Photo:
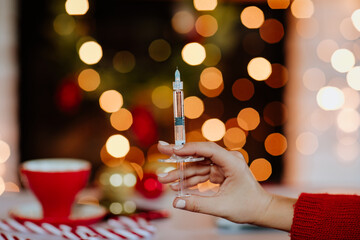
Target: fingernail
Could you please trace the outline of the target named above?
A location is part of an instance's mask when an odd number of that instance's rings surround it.
[[[160,173],[158,174],[157,175],[157,176],[162,178],[167,176],[169,174],[167,173]]]
[[[173,149],[178,150],[184,147],[184,145],[177,145],[173,147]]]
[[[176,202],[175,206],[176,208],[183,209],[185,208],[186,204],[185,200],[181,199],[180,199]]]
[[[179,182],[177,182],[170,184],[172,187],[175,187],[179,185]]]
[[[170,144],[164,141],[160,141],[162,140],[158,141],[160,145],[167,146],[165,145],[169,145]]]

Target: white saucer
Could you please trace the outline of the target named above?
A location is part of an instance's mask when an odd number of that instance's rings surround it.
[[[39,223],[65,224],[70,225],[87,225],[95,223],[101,220],[105,216],[107,212],[105,208],[101,206],[95,205],[91,205],[77,204],[73,206],[72,212],[68,219],[48,218],[43,218],[41,206],[37,203],[32,203],[28,204],[25,204],[9,211],[10,216],[21,222],[28,221]]]

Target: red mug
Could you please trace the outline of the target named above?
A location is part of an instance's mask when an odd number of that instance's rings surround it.
[[[44,219],[61,219],[68,220],[70,215],[73,203],[78,192],[86,186],[90,173],[91,167],[90,163],[86,161],[77,159],[68,159],[64,158],[54,159],[43,159],[31,160],[23,163],[20,170],[23,178],[24,183],[34,194],[39,201],[42,207]]]

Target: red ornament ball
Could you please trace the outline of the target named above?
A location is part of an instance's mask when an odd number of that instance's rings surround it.
[[[135,187],[137,191],[145,197],[148,198],[156,198],[160,196],[164,192],[164,188],[163,184],[160,183],[157,178],[157,175],[153,173],[144,173],[144,175],[142,179],[138,179],[137,183]]]

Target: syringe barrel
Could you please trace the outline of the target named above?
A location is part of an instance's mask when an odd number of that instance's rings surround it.
[[[181,90],[174,90],[173,93],[173,99],[174,119],[174,131],[175,145],[181,145],[185,144],[185,128],[184,107],[184,98],[183,91]]]

